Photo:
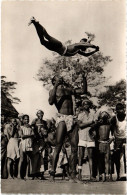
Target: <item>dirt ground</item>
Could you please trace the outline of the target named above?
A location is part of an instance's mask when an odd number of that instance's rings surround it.
[[[123,195],[121,194],[126,194],[126,181],[122,181],[104,182],[89,182],[81,184],[75,183],[71,183],[68,181],[62,180],[58,178],[57,177],[55,183],[50,183],[47,179],[46,181],[34,180],[26,180],[28,181],[14,179],[10,180],[1,180],[1,193],[18,194],[16,193],[25,194],[30,194],[28,193],[37,194],[118,194]]]

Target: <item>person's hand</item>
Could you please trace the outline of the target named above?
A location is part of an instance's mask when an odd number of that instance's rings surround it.
[[[97,45],[96,50],[97,51],[99,51],[99,47]]]

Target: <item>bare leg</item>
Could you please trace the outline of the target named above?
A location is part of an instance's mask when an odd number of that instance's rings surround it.
[[[71,173],[71,177],[75,179],[76,177],[76,173],[77,159],[78,145],[79,139],[78,130],[78,126],[76,125],[72,128],[74,129],[70,132],[69,133],[69,138],[71,146],[71,150],[70,165]]]
[[[7,165],[8,175],[8,179],[13,179],[13,177],[11,175],[11,169],[12,159],[8,158]]]
[[[85,148],[81,146],[79,146],[79,152],[78,165],[78,179],[81,180],[82,180],[82,162],[84,154],[84,152]]]
[[[53,155],[52,169],[50,175],[51,173],[50,181],[53,181],[54,179],[56,168],[59,156],[59,154],[61,150],[65,136],[65,135],[67,131],[65,122],[60,122],[57,128],[56,133],[56,143],[57,141],[56,145]]]
[[[114,156],[115,160],[114,158],[116,167],[117,175],[117,180],[120,180],[120,150],[118,150],[114,152]]]
[[[26,180],[30,177],[28,177],[29,165],[29,157],[27,155],[27,159],[26,172],[25,178]]]
[[[17,178],[20,179],[21,179],[21,175],[22,167],[24,159],[24,155],[22,149],[20,149],[20,156],[18,168],[18,174]]]
[[[55,52],[63,54],[62,53],[64,52],[65,48],[64,48],[62,43],[53,37],[48,34],[46,30],[43,26],[39,24],[40,23],[36,21],[34,17],[32,20],[31,18],[31,23],[33,23],[37,32],[39,38],[42,45],[43,45],[48,49]]]
[[[107,151],[107,153],[105,155],[105,173],[106,173],[108,177],[108,182],[110,178],[109,175],[109,167],[110,169],[109,165],[110,161],[109,163],[109,152],[111,151]]]
[[[88,153],[89,162],[90,176],[90,180],[95,181],[93,180],[97,180],[93,177],[93,159],[94,147],[89,147],[88,149],[87,147]]]

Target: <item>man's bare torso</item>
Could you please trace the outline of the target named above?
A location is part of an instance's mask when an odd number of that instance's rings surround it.
[[[72,94],[72,89],[68,88],[63,85],[59,85],[57,88],[56,95],[56,100],[55,104],[57,108],[59,113],[67,115],[72,115],[73,113],[73,109]]]
[[[108,124],[106,125],[101,125],[98,130],[98,136],[100,141],[105,141],[109,140],[110,129],[110,125]]]
[[[79,49],[79,44],[81,48],[81,46],[80,43],[76,43],[68,46],[67,45],[67,50],[65,56],[72,56],[78,53],[80,50],[85,51],[86,51],[87,47],[87,45],[88,44],[84,43],[81,44],[85,46],[81,49],[80,47]],[[86,48],[85,49],[85,47],[86,47]]]

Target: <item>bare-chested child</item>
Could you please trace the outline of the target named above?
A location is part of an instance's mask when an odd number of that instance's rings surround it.
[[[34,133],[30,125],[29,124],[29,116],[25,114],[24,116],[23,114],[23,124],[20,128],[19,133],[19,137],[21,138],[20,147],[20,158],[18,170],[18,178],[21,178],[22,166],[25,159],[26,159],[26,170],[25,179],[28,179],[28,168],[29,168],[28,166],[30,158],[31,152],[33,151],[32,144],[32,138],[34,137]]]
[[[58,111],[58,115],[56,121],[56,144],[55,149],[53,155],[53,161],[51,173],[51,178],[50,176],[51,181],[54,180],[55,173],[58,160],[61,149],[66,135],[67,137],[68,135],[71,146],[71,161],[70,159],[71,164],[68,166],[70,166],[72,171],[71,176],[71,180],[69,181],[76,182],[77,182],[76,173],[77,156],[78,144],[78,128],[74,121],[74,113],[73,106],[72,95],[81,94],[85,94],[87,91],[87,83],[86,79],[84,75],[82,75],[83,77],[83,85],[81,89],[74,89],[69,86],[64,82],[62,77],[55,76],[52,80],[53,85],[53,89],[50,91],[49,96],[49,104],[52,105],[54,104],[56,107]]]
[[[32,17],[29,23],[29,25],[33,23],[35,27],[41,43],[43,45],[48,49],[52,51],[56,52],[61,55],[63,56],[67,56],[67,57],[76,55],[77,54],[83,55],[83,56],[87,57],[93,54],[98,51],[99,51],[99,47],[94,45],[90,44],[88,40],[84,38],[85,39],[81,39],[79,43],[77,43],[70,45],[66,47],[63,43],[52,37],[48,34],[44,27],[40,25],[38,21],[33,17]],[[87,52],[85,51],[89,48],[93,48],[95,50],[93,51]]]
[[[98,117],[98,121],[96,129],[97,135],[97,141],[98,157],[98,163],[99,169],[98,176],[98,180],[100,179],[100,175],[102,175],[103,182],[104,181],[106,180],[106,174],[107,176],[108,182],[110,178],[110,164],[109,160],[110,154],[110,145],[111,143],[114,139],[114,137],[111,137],[110,139],[111,129],[110,118],[111,118],[109,114],[105,111],[102,112],[101,111]]]
[[[20,156],[19,153],[19,141],[18,136],[19,138],[18,129],[18,124],[15,118],[13,119],[12,119],[10,124],[8,124],[5,126],[5,130],[7,137],[9,141],[7,147],[7,156],[8,160],[7,163],[8,175],[8,179],[12,179],[13,178],[14,180],[15,174],[14,174],[15,170],[15,166],[17,162],[18,164],[18,160]],[[12,173],[13,175],[11,175],[11,165],[13,162],[12,170],[13,168]]]

